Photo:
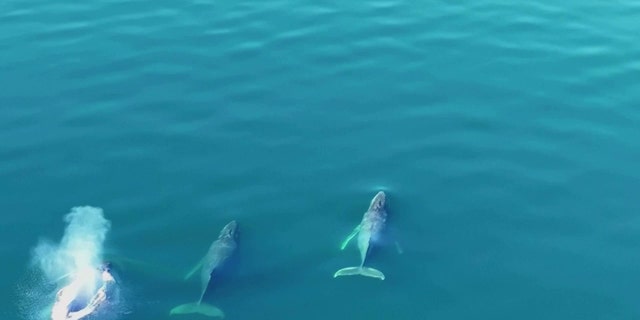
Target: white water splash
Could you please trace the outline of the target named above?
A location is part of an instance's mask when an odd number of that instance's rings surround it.
[[[105,218],[101,208],[86,206],[72,208],[71,212],[64,216],[64,220],[67,224],[62,238],[59,243],[43,238],[33,250],[31,260],[32,270],[28,280],[18,285],[22,297],[20,305],[23,316],[28,319],[48,319],[51,306],[55,298],[55,294],[60,287],[57,283],[68,284],[70,279],[81,284],[87,291],[92,292],[96,290],[98,275],[98,269],[103,262],[103,245],[111,225],[110,221]]]
[[[40,242],[33,252],[33,262],[37,264],[48,280],[55,281],[64,276],[78,274],[83,270],[95,269],[99,267],[102,261],[103,244],[111,225],[110,221],[104,218],[102,209],[88,206],[75,207],[63,218],[67,224],[63,237],[58,245],[47,240]]]

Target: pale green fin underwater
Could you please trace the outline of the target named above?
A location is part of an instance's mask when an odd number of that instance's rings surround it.
[[[222,310],[212,305],[204,303],[188,303],[177,306],[170,310],[170,315],[195,314],[200,314],[205,316],[212,317],[224,318],[224,314]]]
[[[378,270],[373,268],[360,266],[361,267],[347,267],[339,270],[334,274],[334,278],[341,276],[345,276],[358,275],[375,278],[382,280],[386,279],[385,278],[384,274]]]
[[[201,268],[203,264],[204,258],[202,258],[189,272],[185,275],[184,280],[187,280]]]
[[[143,261],[142,260],[129,258],[122,255],[112,253],[110,254],[104,254],[103,260],[110,263],[117,269],[122,271],[126,270],[129,272],[139,272],[149,276],[158,277],[165,279],[174,279],[179,278],[179,271],[172,268],[168,268],[159,263],[154,263]]]
[[[357,235],[360,230],[360,225],[359,225],[354,228],[354,229],[341,244],[341,250],[344,250],[350,241]]]
[[[404,252],[403,248],[402,247],[398,241],[395,241],[395,246],[398,254],[403,254]]]

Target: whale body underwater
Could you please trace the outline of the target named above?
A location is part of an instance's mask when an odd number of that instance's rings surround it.
[[[358,236],[357,244],[360,254],[361,261],[359,266],[356,266],[343,268],[335,272],[334,278],[341,276],[359,275],[384,280],[385,276],[382,272],[374,268],[364,266],[368,254],[373,244],[374,240],[378,238],[386,223],[387,213],[385,208],[386,204],[386,195],[383,191],[379,191],[371,201],[369,208],[364,214],[360,223],[344,241],[341,247],[343,251],[353,237]]]
[[[218,237],[210,246],[206,254],[196,266],[185,276],[185,280],[190,278],[196,272],[200,269],[200,279],[201,289],[200,296],[197,302],[183,304],[175,307],[170,310],[170,315],[187,314],[195,313],[211,317],[224,317],[224,312],[218,307],[202,302],[204,296],[216,271],[220,270],[234,253],[237,247],[237,235],[238,225],[235,220],[225,225],[221,231]]]

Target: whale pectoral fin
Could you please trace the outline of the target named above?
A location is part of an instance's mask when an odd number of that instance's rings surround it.
[[[399,238],[399,234],[395,228],[391,227],[385,230],[386,235],[385,238],[388,239],[384,241],[386,246],[387,245],[391,245],[391,241],[395,247],[397,253],[399,254],[403,254],[404,252],[403,248],[400,243]]]
[[[357,235],[360,230],[360,225],[359,225],[354,228],[354,229],[341,244],[341,250],[344,250],[350,241],[352,239]]]
[[[398,241],[395,241],[395,245],[397,253],[399,254],[403,254],[403,249]]]
[[[188,280],[190,278],[201,268],[203,264],[204,258],[202,258],[189,272],[185,275],[184,280]]]
[[[156,265],[136,259],[129,258],[121,255],[113,254],[104,254],[104,260],[114,265],[120,269],[124,270],[130,268],[144,270],[157,267]]]

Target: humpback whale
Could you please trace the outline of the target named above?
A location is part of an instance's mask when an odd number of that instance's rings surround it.
[[[368,209],[364,214],[360,223],[346,239],[342,242],[341,250],[344,250],[347,245],[352,238],[358,234],[357,243],[360,254],[361,261],[359,266],[343,268],[335,272],[334,277],[353,275],[359,275],[376,278],[384,281],[385,277],[381,271],[373,268],[364,266],[365,260],[373,242],[378,236],[384,227],[388,213],[385,211],[386,197],[385,192],[379,191],[372,200]]]
[[[210,246],[207,253],[195,267],[186,275],[185,280],[191,277],[196,271],[200,270],[201,293],[197,302],[184,304],[175,307],[170,311],[170,315],[196,313],[212,317],[224,317],[223,311],[216,307],[202,302],[204,296],[210,283],[212,278],[232,255],[237,247],[236,239],[238,226],[235,220],[228,223],[220,232],[219,236]]]

